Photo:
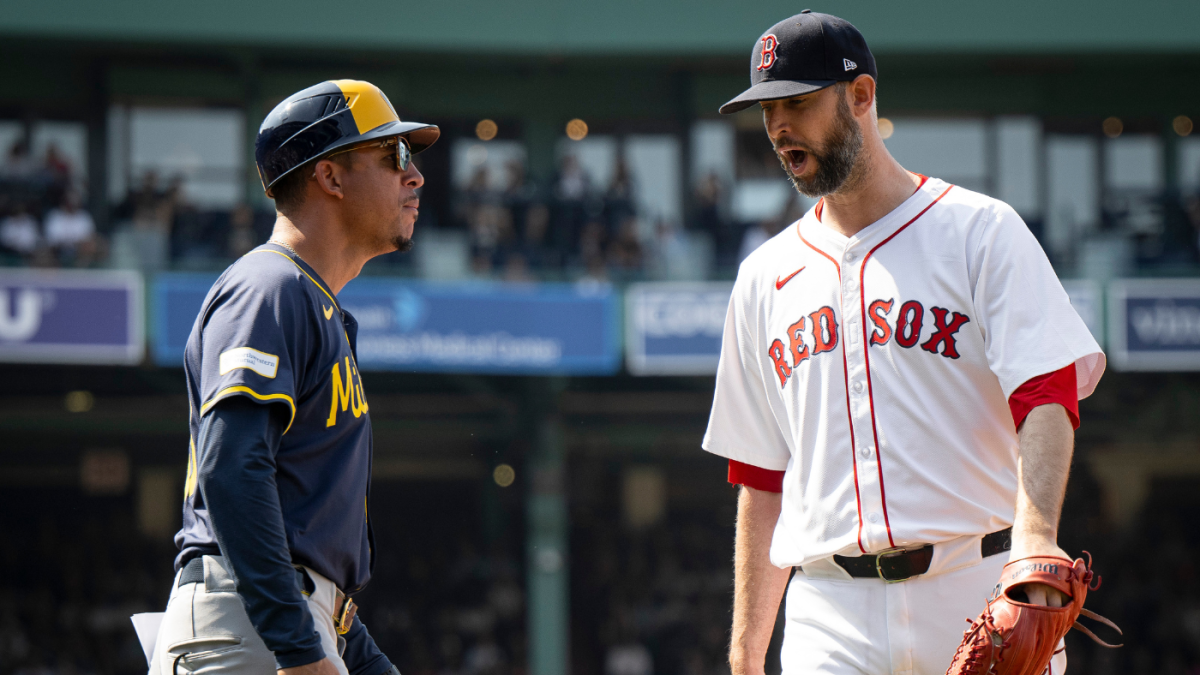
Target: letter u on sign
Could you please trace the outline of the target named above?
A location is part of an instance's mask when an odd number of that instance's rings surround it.
[[[36,290],[26,288],[14,293],[6,289],[0,289],[0,340],[15,342],[22,342],[30,339],[35,335],[41,324],[42,305],[40,295]],[[16,295],[16,310],[14,314],[10,305],[10,299],[11,295]]]

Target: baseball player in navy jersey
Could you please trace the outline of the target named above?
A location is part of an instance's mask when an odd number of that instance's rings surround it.
[[[741,265],[728,311],[711,415],[702,447],[729,460],[730,481],[740,485],[735,550],[735,591],[730,662],[734,675],[761,675],[779,603],[785,601],[784,675],[813,673],[941,675],[949,666],[969,618],[978,615],[1007,561],[1034,555],[1066,556],[1055,541],[1078,419],[1078,400],[1094,391],[1106,358],[1074,310],[1039,245],[1014,210],[998,200],[906,170],[890,156],[877,130],[875,61],[862,35],[844,19],[806,11],[773,26],[756,41],[751,60],[751,87],[720,109],[728,114],[757,104],[784,171],[800,193],[821,199],[808,213],[750,255]],[[1029,587],[1028,602],[1061,607],[1064,597],[1048,586]],[[1064,673],[1066,656],[1060,651],[1050,665],[1053,675]]]
[[[382,91],[365,81],[341,80],[321,83],[285,99],[263,121],[256,143],[256,161],[267,195],[274,198],[278,214],[272,238],[231,265],[208,292],[187,343],[185,361],[190,409],[190,449],[176,579],[153,653],[150,675],[174,675],[190,672],[298,675],[383,675],[397,670],[377,647],[356,613],[352,597],[368,583],[374,561],[369,502],[372,445],[369,407],[355,359],[356,321],[338,303],[337,295],[371,257],[410,247],[423,178],[410,159],[439,138],[437,126],[401,121]]]

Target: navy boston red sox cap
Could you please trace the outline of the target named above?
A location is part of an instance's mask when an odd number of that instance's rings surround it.
[[[751,87],[719,108],[721,114],[735,113],[761,101],[789,98],[817,91],[841,81],[850,81],[863,74],[877,78],[875,61],[861,33],[849,22],[834,16],[806,10],[774,25],[758,39],[752,51],[751,66]]]

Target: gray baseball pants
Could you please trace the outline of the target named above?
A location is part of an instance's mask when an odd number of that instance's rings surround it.
[[[204,581],[179,586],[177,574],[158,635],[148,675],[274,675],[276,671],[274,656],[253,628],[223,556],[203,556]],[[334,628],[332,616],[336,589],[330,580],[305,567],[316,588],[306,599],[326,655],[342,675],[349,674],[340,656],[339,641]]]

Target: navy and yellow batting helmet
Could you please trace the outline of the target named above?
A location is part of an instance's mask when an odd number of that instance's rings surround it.
[[[441,132],[437,126],[414,122],[402,122],[387,98],[379,88],[369,82],[353,80],[334,80],[324,82],[296,93],[284,100],[267,115],[259,130],[255,145],[255,157],[260,178],[267,195],[271,196],[271,189],[280,179],[304,165],[345,146],[375,139],[399,136],[405,137],[414,155],[434,144]]]

